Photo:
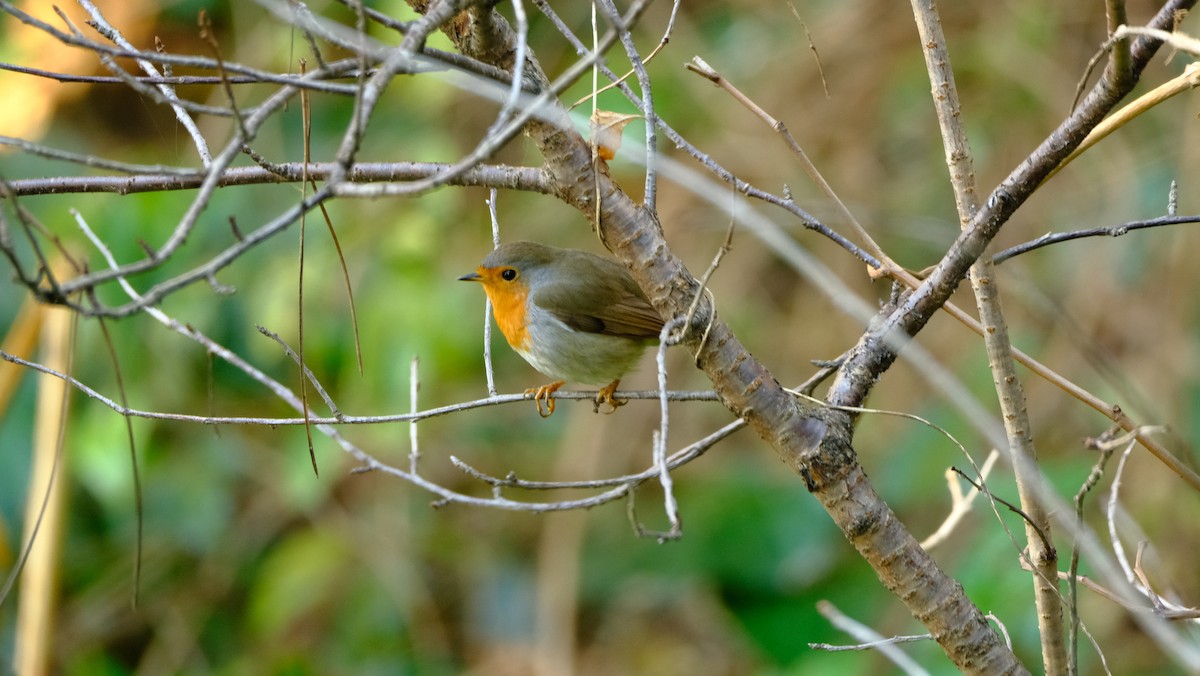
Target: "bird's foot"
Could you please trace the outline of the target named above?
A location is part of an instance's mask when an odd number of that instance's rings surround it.
[[[617,379],[599,391],[594,402],[594,412],[598,413],[601,404],[607,404],[610,408],[604,413],[609,414],[614,412],[621,406],[625,405],[629,401],[622,399],[617,399],[613,396],[621,380]]]
[[[539,415],[544,418],[550,417],[553,413],[555,409],[555,399],[550,396],[564,385],[565,381],[560,380],[535,388],[529,388],[524,391],[526,395],[533,394]],[[543,410],[543,400],[545,403],[545,410]]]

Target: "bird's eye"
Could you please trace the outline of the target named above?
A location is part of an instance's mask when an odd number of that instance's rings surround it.
[[[501,276],[504,280],[508,281],[512,281],[516,279],[518,275],[517,269],[511,268],[506,268],[501,272]]]

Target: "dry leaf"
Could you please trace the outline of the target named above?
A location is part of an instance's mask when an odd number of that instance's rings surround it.
[[[640,115],[623,114],[601,110],[596,110],[591,117],[592,141],[596,147],[598,156],[606,161],[613,159],[621,144],[622,129],[632,120],[639,119]]]

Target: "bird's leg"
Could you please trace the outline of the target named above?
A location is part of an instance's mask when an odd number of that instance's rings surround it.
[[[599,391],[595,400],[594,412],[599,412],[599,407],[601,403],[609,404],[610,408],[605,414],[610,414],[616,411],[619,407],[628,403],[627,400],[617,399],[613,396],[621,379],[617,379]]]
[[[529,388],[524,391],[526,395],[533,394],[539,415],[544,418],[550,417],[553,413],[555,409],[555,400],[550,396],[565,384],[565,381],[560,380],[535,388]],[[546,404],[546,409],[543,413],[542,401],[544,400]]]

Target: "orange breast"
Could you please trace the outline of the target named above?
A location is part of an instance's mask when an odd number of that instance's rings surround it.
[[[485,284],[485,290],[493,306],[493,310],[498,326],[510,345],[519,352],[528,350],[529,333],[527,327],[527,287],[520,283],[509,283],[501,281],[493,284]]]

